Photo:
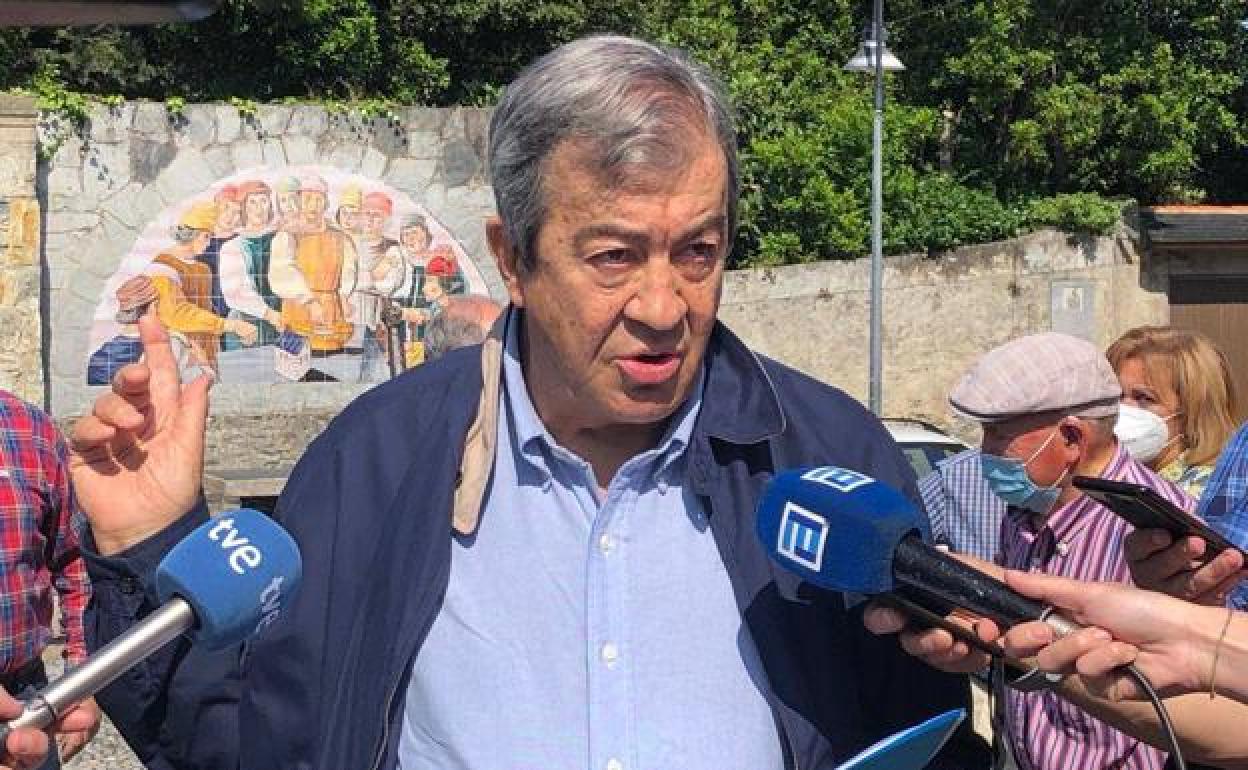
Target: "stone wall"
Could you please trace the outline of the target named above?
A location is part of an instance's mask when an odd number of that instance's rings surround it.
[[[978,437],[977,429],[954,419],[945,405],[947,392],[978,355],[1016,336],[1055,329],[1079,335],[1104,348],[1129,327],[1168,322],[1165,266],[1143,262],[1132,234],[1126,230],[1111,238],[1073,237],[1050,230],[1013,240],[958,249],[936,260],[917,255],[886,258],[883,285],[883,413],[888,416],[921,418],[943,425],[969,439]],[[866,400],[869,353],[869,259],[734,272],[727,277],[721,317],[755,348]]]
[[[0,386],[42,407],[45,401],[45,383],[41,349],[45,341],[40,299],[40,209],[36,194],[36,110],[34,100],[24,96],[0,94],[0,330]]]
[[[64,424],[87,408],[100,389],[83,384],[88,331],[107,285],[148,224],[189,197],[202,196],[219,180],[252,169],[284,169],[316,164],[376,181],[417,201],[442,223],[480,270],[489,293],[502,299],[502,286],[488,256],[481,223],[492,210],[492,195],[483,175],[487,110],[407,108],[394,120],[360,120],[312,106],[263,106],[251,118],[226,105],[190,105],[178,116],[156,103],[97,106],[83,135],[69,137],[35,173],[34,110],[28,99],[0,103],[0,323],[0,385],[48,406]],[[934,259],[918,256],[889,257],[884,270],[884,410],[887,415],[926,418],[973,439],[974,432],[949,417],[944,396],[959,374],[984,350],[1020,334],[1056,328],[1084,336],[1103,347],[1129,326],[1167,321],[1167,264],[1142,261],[1132,230],[1110,238],[1075,238],[1053,232],[958,250]],[[865,399],[868,367],[868,259],[732,272],[726,280],[721,316],[755,348]],[[368,386],[344,382],[236,386],[225,381],[214,388],[208,464],[237,467],[287,466],[342,406]]]
[[[272,187],[277,180],[312,170],[330,178],[335,206],[346,201],[346,187],[382,190],[396,199],[396,221],[402,204],[428,214],[439,230],[433,238],[444,237],[473,268],[473,291],[501,295],[501,283],[486,250],[481,222],[493,207],[492,193],[484,178],[484,144],[489,112],[481,109],[405,109],[395,118],[363,119],[313,106],[260,106],[252,116],[226,105],[190,105],[176,114],[158,103],[128,103],[114,107],[97,104],[85,131],[62,142],[46,166],[41,192],[46,208],[47,235],[43,253],[47,269],[46,300],[52,333],[45,355],[49,364],[48,401],[55,414],[76,414],[85,409],[100,389],[86,385],[86,360],[108,335],[98,330],[114,321],[116,287],[169,245],[171,226],[192,201],[212,201],[228,182],[264,177]],[[369,386],[351,383],[235,382],[225,375],[213,391],[214,415],[247,421],[275,414],[331,413]]]

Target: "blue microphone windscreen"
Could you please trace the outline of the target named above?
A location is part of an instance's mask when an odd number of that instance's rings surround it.
[[[177,595],[188,602],[194,610],[198,625],[189,633],[195,641],[210,648],[221,648],[241,641],[274,621],[283,608],[288,606],[301,577],[301,557],[292,537],[265,514],[248,508],[225,512],[200,526],[170,550],[157,568],[154,586],[162,604]]]
[[[859,472],[831,466],[799,469],[779,473],[768,484],[758,506],[757,533],[770,556],[782,566],[818,586],[835,591],[869,594],[889,592],[894,588],[892,561],[898,543],[907,535],[927,531],[926,517],[906,498],[893,488]]]

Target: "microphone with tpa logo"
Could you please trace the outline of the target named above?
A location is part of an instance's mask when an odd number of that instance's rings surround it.
[[[48,727],[76,704],[95,694],[136,664],[185,632],[194,644],[217,650],[240,642],[274,622],[291,599],[301,577],[301,558],[293,538],[267,516],[250,508],[228,511],[200,526],[172,548],[159,565],[152,585],[162,606],[56,681],[50,684],[28,701],[22,714],[0,727],[0,746],[11,729]]]
[[[1030,620],[1044,620],[1063,636],[1079,627],[1044,605],[1016,593],[1005,584],[965,564],[924,542],[921,534],[926,528],[926,517],[898,491],[859,472],[837,467],[814,467],[781,472],[768,483],[757,510],[757,532],[769,555],[780,565],[817,586],[834,591],[870,595],[893,594],[941,616],[954,607],[963,608],[1006,627]]]

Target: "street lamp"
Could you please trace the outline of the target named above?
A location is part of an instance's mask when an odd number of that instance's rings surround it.
[[[884,72],[904,70],[904,65],[886,47],[887,34],[883,22],[883,0],[873,0],[873,20],[866,28],[864,39],[857,52],[845,65],[846,70],[858,72],[871,72],[874,76],[874,102],[871,195],[871,237],[872,243],[870,293],[870,348],[868,405],[877,416],[882,412],[882,300],[881,292],[882,276],[882,154],[884,97]]]

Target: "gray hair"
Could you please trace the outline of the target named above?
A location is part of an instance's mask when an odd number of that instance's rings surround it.
[[[736,231],[739,185],[734,116],[720,82],[707,70],[680,51],[621,36],[592,36],[563,45],[527,67],[507,88],[491,119],[489,142],[489,170],[499,216],[525,270],[536,265],[535,243],[546,212],[543,180],[546,162],[561,143],[571,140],[584,143],[605,182],[614,189],[623,185],[635,170],[669,171],[688,161],[688,142],[691,131],[706,131],[715,137],[724,155],[728,179],[726,195],[728,238]]]
[[[424,342],[424,360],[427,362],[438,358],[450,351],[463,347],[480,344],[486,339],[488,332],[480,323],[471,318],[458,314],[449,313],[444,311],[431,319],[425,327]]]
[[[201,234],[208,231],[189,227],[182,225],[178,225],[173,228],[172,235],[174,241],[178,243],[189,243],[193,241]]]

